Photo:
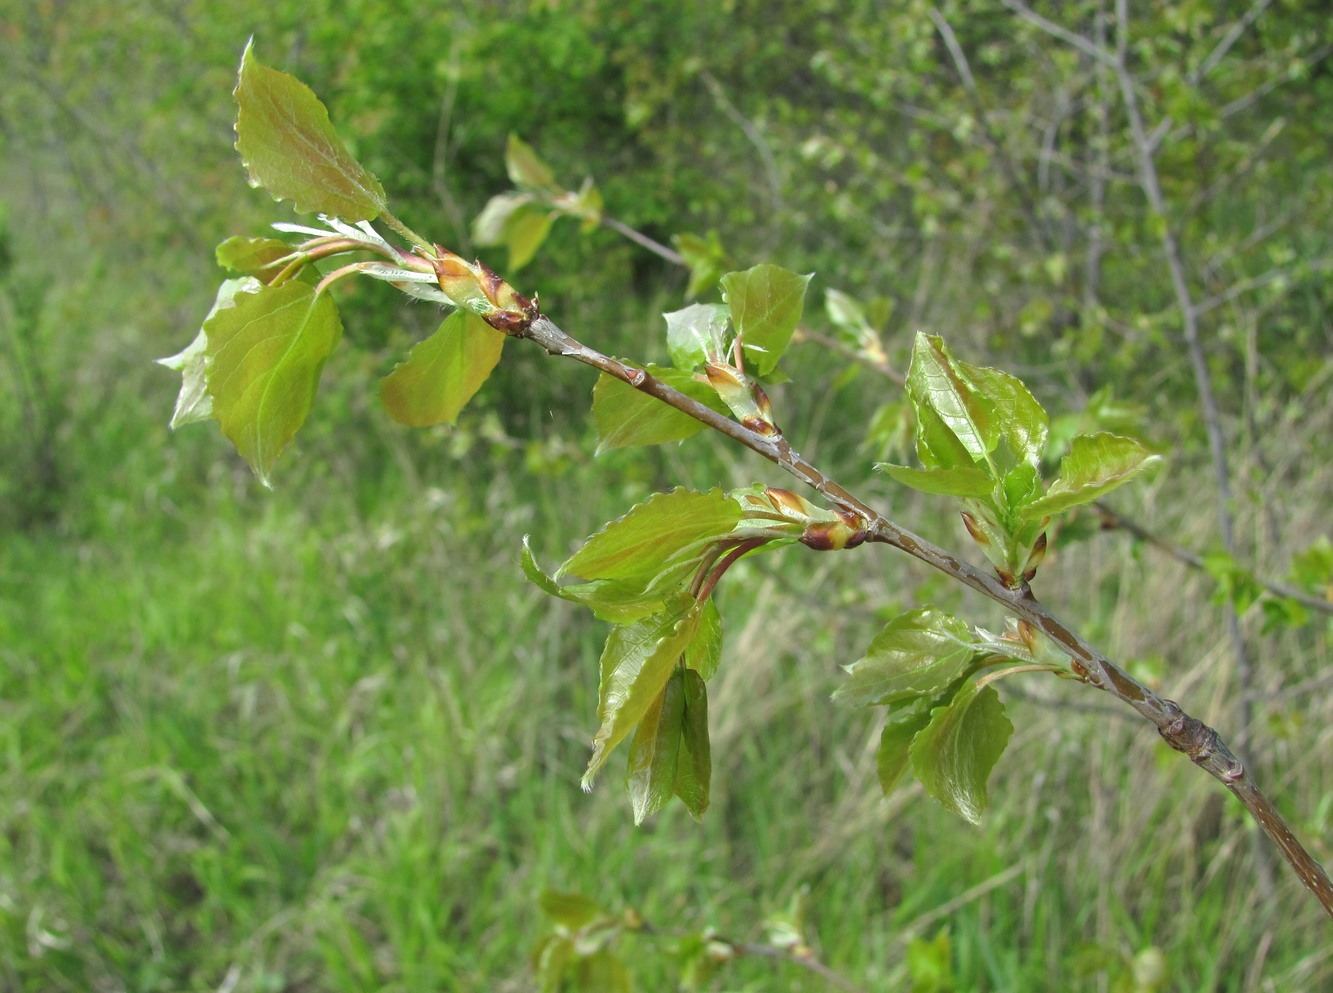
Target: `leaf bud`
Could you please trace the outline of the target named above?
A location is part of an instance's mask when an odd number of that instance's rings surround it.
[[[990,538],[981,527],[975,517],[969,512],[963,511],[961,515],[962,520],[968,532],[977,543],[984,548],[991,544]]]
[[[801,543],[812,549],[820,551],[834,551],[857,547],[869,537],[866,530],[849,525],[845,520],[840,519],[835,521],[828,521],[812,523],[805,528],[799,539]]]
[[[1047,549],[1047,532],[1043,531],[1036,540],[1026,562],[1022,578],[1026,582],[1030,582],[1045,558]]]

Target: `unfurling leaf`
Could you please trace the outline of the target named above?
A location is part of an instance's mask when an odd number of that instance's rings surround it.
[[[979,689],[976,680],[964,684],[946,705],[934,708],[926,727],[916,733],[909,750],[914,771],[928,793],[948,809],[974,824],[978,824],[988,804],[986,784],[990,772],[1007,745],[1013,726],[1004,713],[1003,705],[994,689],[988,686]]]
[[[658,697],[644,714],[630,743],[627,777],[627,785],[636,824],[641,824],[664,806],[674,794],[677,770],[682,744],[682,731],[685,705],[684,682],[681,671],[676,669],[670,676]]]
[[[555,577],[571,574],[588,579],[618,579],[647,584],[674,564],[685,563],[692,573],[692,564],[707,545],[729,534],[741,518],[741,506],[720,489],[700,492],[679,488],[668,493],[655,494],[590,537],[580,549],[560,567]]]
[[[231,306],[216,310],[203,325],[207,340],[208,384],[213,413],[225,433],[266,486],[275,460],[300,427],[311,407],[322,366],[342,335],[337,309],[327,294],[317,294],[309,283],[294,280],[275,287],[261,287],[257,292],[237,294]]]
[[[685,663],[688,668],[697,671],[702,680],[706,681],[712,678],[720,664],[723,641],[723,632],[721,618],[715,601],[710,597],[703,607],[698,628],[685,653]]]
[[[681,371],[692,372],[707,363],[720,361],[726,356],[725,334],[730,317],[729,309],[719,304],[692,304],[684,309],[664,314],[667,325],[667,347],[674,366]]]
[[[596,383],[593,394],[593,414],[597,432],[599,453],[623,447],[657,444],[685,439],[703,430],[705,425],[691,416],[639,391],[615,377],[603,374]],[[696,381],[688,372],[649,364],[645,369],[653,377],[721,413],[728,412],[714,390],[706,384]]]
[[[556,924],[570,931],[577,931],[600,917],[608,916],[598,904],[590,898],[581,894],[549,890],[542,892],[539,898],[539,904],[544,914]]]
[[[985,464],[998,439],[998,431],[991,403],[975,388],[968,375],[969,368],[955,358],[940,337],[917,333],[906,382],[907,391],[913,403],[918,418],[918,454],[925,468],[969,468],[979,463]]]
[[[1060,474],[1044,496],[1022,507],[1022,515],[1029,520],[1051,515],[1095,500],[1161,462],[1161,457],[1150,453],[1136,440],[1109,433],[1077,436],[1073,441],[1069,453],[1062,459]]]
[[[748,357],[758,375],[766,376],[776,368],[801,318],[805,292],[812,275],[801,275],[773,265],[763,264],[742,272],[727,273],[721,280],[724,297],[730,308],[733,326],[741,338]]]
[[[253,53],[253,39],[243,54],[235,96],[239,105],[236,146],[248,171],[252,185],[266,189],[275,199],[292,201],[297,213],[322,212],[349,222],[371,220],[384,211],[387,201],[382,185],[347,150],[331,124],[326,108],[307,86],[291,76],[261,64]]]
[[[702,605],[687,594],[679,594],[668,600],[663,610],[634,624],[613,627],[601,657],[598,714],[600,725],[593,742],[593,752],[582,780],[583,789],[590,789],[595,776],[612,750],[629,735],[658,697],[694,633],[699,621]]]
[[[711,750],[708,726],[707,693],[703,677],[692,668],[686,668],[681,675],[684,693],[684,707],[681,732],[681,747],[676,766],[674,792],[682,801],[695,820],[701,820],[709,805],[711,776]]]
[[[192,343],[175,356],[157,360],[159,364],[180,372],[182,376],[182,384],[170,424],[171,429],[213,417],[213,401],[208,391],[208,376],[210,362],[207,350],[208,338],[202,326]],[[204,320],[205,325],[219,310],[232,306],[238,293],[254,293],[262,287],[258,279],[246,278],[225,280],[218,289],[213,306]]]
[[[421,427],[445,423],[454,424],[461,410],[484,383],[498,363],[506,336],[472,313],[459,310],[449,315],[434,334],[414,347],[407,358],[381,381],[380,394],[384,408],[394,420],[407,425]]]
[[[970,670],[976,653],[969,627],[957,618],[929,606],[901,614],[890,621],[871,643],[864,657],[846,668],[850,678],[834,693],[834,697],[856,705],[889,704],[940,691]]]

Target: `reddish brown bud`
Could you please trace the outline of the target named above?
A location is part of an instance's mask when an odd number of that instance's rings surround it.
[[[867,539],[869,533],[862,529],[852,528],[842,521],[810,523],[804,530],[799,540],[803,544],[812,549],[822,551],[841,550],[858,546]]]
[[[975,517],[970,513],[965,511],[961,513],[961,517],[964,524],[969,533],[978,544],[984,547],[989,546],[991,542],[979,525]]]

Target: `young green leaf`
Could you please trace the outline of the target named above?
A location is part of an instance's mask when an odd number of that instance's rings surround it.
[[[406,360],[398,365],[380,384],[381,403],[394,420],[411,426],[422,427],[443,423],[454,424],[462,409],[484,383],[498,363],[506,336],[472,313],[459,310],[449,315],[434,334],[414,347]]]
[[[1079,505],[1090,503],[1160,463],[1162,457],[1150,454],[1137,440],[1109,433],[1098,433],[1091,435],[1080,435],[1073,440],[1069,453],[1062,459],[1060,475],[1047,491],[1046,495],[1024,506],[1020,513],[1029,520],[1055,514]]]
[[[917,333],[905,386],[918,416],[918,452],[924,467],[953,469],[981,463],[989,466],[989,454],[994,449],[998,436],[993,409],[989,401],[976,390],[968,376],[968,367],[955,359],[940,337]]]
[[[674,366],[681,371],[692,372],[710,361],[718,361],[726,354],[725,336],[730,316],[729,310],[721,304],[692,304],[684,309],[664,314],[667,325],[667,347]]]
[[[508,250],[508,269],[515,272],[531,261],[548,236],[556,215],[548,209],[534,205],[520,208],[511,214],[505,226],[505,243]]]
[[[922,492],[959,498],[982,498],[991,496],[995,483],[985,471],[973,465],[950,468],[929,468],[921,469],[885,463],[880,463],[875,467],[886,472],[895,480]]]
[[[182,384],[170,424],[171,429],[213,417],[213,401],[208,392],[208,376],[210,365],[207,349],[207,333],[201,328],[192,343],[175,356],[157,360],[159,364],[180,372],[182,376]],[[219,286],[213,306],[204,320],[205,325],[219,310],[232,306],[238,293],[254,293],[262,287],[255,278],[227,279]]]
[[[910,765],[910,747],[915,735],[930,723],[930,710],[928,706],[913,706],[893,713],[881,732],[880,742],[876,757],[878,777],[883,793],[887,796],[895,789]]]
[[[561,191],[552,171],[540,158],[532,147],[510,132],[506,148],[505,161],[510,180],[518,187],[549,193],[557,193]]]
[[[332,126],[326,108],[307,86],[289,75],[262,65],[254,54],[252,39],[243,55],[235,94],[239,107],[236,145],[254,186],[265,188],[277,200],[291,200],[298,213],[318,212],[336,216],[348,222],[373,219],[386,209],[386,195],[378,180],[351,156]]]
[[[235,296],[233,305],[216,311],[203,325],[207,337],[208,391],[213,400],[212,410],[222,429],[266,486],[275,460],[300,427],[311,407],[323,364],[339,340],[342,330],[336,307],[328,294],[316,294],[313,287],[304,281],[292,281]]]
[[[629,745],[627,784],[636,826],[658,811],[673,797],[682,742],[682,731],[685,705],[684,682],[681,671],[677,669],[670,676],[658,697],[644,714]]]
[[[989,686],[979,689],[976,680],[964,684],[947,704],[932,710],[928,725],[916,733],[909,750],[914,770],[927,792],[947,808],[971,823],[978,824],[988,803],[986,784],[991,770],[1006,747],[1013,729],[997,693]]]
[[[700,492],[679,488],[668,493],[655,494],[593,535],[556,573],[556,578],[570,573],[588,579],[618,579],[648,584],[674,563],[692,563],[708,544],[729,535],[741,518],[741,506],[720,489]]]
[[[533,203],[535,198],[531,194],[525,193],[506,192],[491,197],[473,223],[472,230],[473,240],[480,246],[502,245],[506,239],[505,233],[507,224],[512,215],[521,208]]]
[[[687,667],[696,671],[704,681],[711,679],[720,664],[723,641],[723,632],[720,614],[714,600],[710,597],[703,607],[697,632],[685,650],[685,662]]]
[[[684,232],[673,237],[673,243],[690,270],[690,277],[686,293],[687,298],[695,298],[715,286],[730,266],[731,262],[715,231],[709,231],[707,238]]]
[[[599,580],[581,584],[561,585],[538,566],[525,535],[521,557],[521,566],[527,579],[548,594],[588,607],[599,619],[615,624],[628,624],[633,623],[660,610],[667,596],[676,591],[672,588],[649,591],[639,585],[617,581]]]
[[[699,602],[685,593],[669,599],[663,610],[634,624],[613,627],[601,657],[598,714],[600,725],[593,742],[593,752],[582,780],[584,790],[591,789],[594,778],[610,753],[640,721],[661,692],[698,626],[701,608]]]
[[[684,695],[680,750],[676,765],[674,792],[682,801],[695,820],[701,820],[710,803],[711,761],[711,749],[708,726],[707,692],[703,677],[693,669],[687,668],[681,673]]]
[[[727,273],[721,280],[724,297],[730,308],[733,326],[740,336],[755,373],[763,377],[774,370],[786,349],[802,315],[805,291],[812,275],[800,275],[773,265],[763,264],[742,272]]]
[[[603,374],[596,383],[593,394],[593,415],[597,431],[599,453],[623,447],[657,444],[685,439],[703,430],[704,423],[639,391],[619,379]],[[651,376],[721,413],[727,413],[727,409],[710,386],[695,380],[688,372],[649,364],[645,369]]]
[[[969,627],[957,618],[931,607],[924,607],[898,615],[873,640],[863,658],[846,667],[850,678],[834,693],[835,698],[863,706],[896,702],[943,689],[970,669],[976,654]]]
[[[592,899],[581,894],[551,890],[544,890],[539,897],[539,904],[543,913],[556,924],[570,931],[577,931],[600,917],[608,916],[604,910]]]
[[[269,284],[282,268],[274,264],[293,253],[292,247],[285,242],[274,238],[246,238],[235,236],[228,239],[218,245],[215,253],[217,264],[229,270],[258,278],[262,283]]]
[[[1046,447],[1049,430],[1049,418],[1045,410],[1018,378],[1001,370],[958,363],[964,368],[973,386],[988,402],[1001,439],[1007,443],[1009,462],[1029,465],[1035,469],[1039,466]]]

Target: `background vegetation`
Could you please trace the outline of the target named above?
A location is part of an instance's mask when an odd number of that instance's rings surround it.
[[[166,432],[176,378],[149,363],[188,342],[213,298],[212,245],[287,213],[247,189],[231,141],[233,75],[244,40],[313,86],[411,226],[467,254],[471,219],[507,184],[501,154],[511,130],[535,145],[569,183],[595,175],[611,214],[659,239],[715,231],[738,264],[773,260],[862,299],[898,369],[916,327],[944,333],[960,357],[1017,371],[1048,408],[1132,427],[1170,456],[1170,469],[1116,505],[1157,532],[1210,557],[1210,574],[1086,521],[1058,538],[1040,591],[1086,635],[1229,736],[1320,858],[1333,855],[1333,728],[1328,615],[1259,593],[1249,576],[1275,577],[1329,598],[1329,386],[1330,30],[1323,12],[1294,2],[1135,4],[1130,62],[1160,175],[1164,210],[1144,196],[1123,96],[1103,65],[1003,3],[757,3],[473,2],[388,9],[365,0],[171,5],[83,0],[0,9],[0,207],[0,749],[0,986],[17,990],[531,989],[526,956],[544,929],[535,897],[548,886],[639,909],[650,922],[756,938],[800,896],[819,957],[869,989],[1315,990],[1333,978],[1327,923],[1294,881],[1266,866],[1237,807],[1134,717],[1067,683],[1003,681],[1018,732],[993,781],[994,807],[980,831],[952,819],[913,787],[884,801],[875,782],[873,719],[827,699],[882,617],[929,600],[996,628],[1001,618],[914,564],[876,552],[743,562],[727,585],[728,647],[713,697],[714,806],[700,827],[675,808],[637,831],[611,776],[590,798],[577,790],[592,730],[599,634],[583,614],[523,584],[518,537],[531,531],[547,561],[657,486],[786,482],[717,442],[591,457],[587,375],[517,352],[455,430],[410,433],[389,423],[373,401],[374,379],[437,315],[361,285],[340,298],[351,341],[330,361],[314,416],[266,494],[213,431]],[[568,221],[517,278],[562,324],[611,353],[661,356],[660,311],[681,305],[686,275],[604,229],[583,237]],[[811,342],[787,362],[798,381],[775,396],[779,419],[801,449],[852,481],[893,445],[892,383]],[[1231,472],[1231,548],[1222,539],[1216,472],[1161,233],[1178,237]],[[923,498],[871,478],[863,489],[906,524],[961,548],[961,527]],[[715,989],[825,988],[791,966],[747,959],[720,972]],[[1079,37],[1114,44],[1100,3],[1041,7]],[[944,933],[934,968],[908,967],[910,942]],[[640,989],[667,988],[668,964],[638,954]],[[1133,976],[1154,949],[1170,968],[1156,987]],[[814,333],[837,330],[811,307]]]

